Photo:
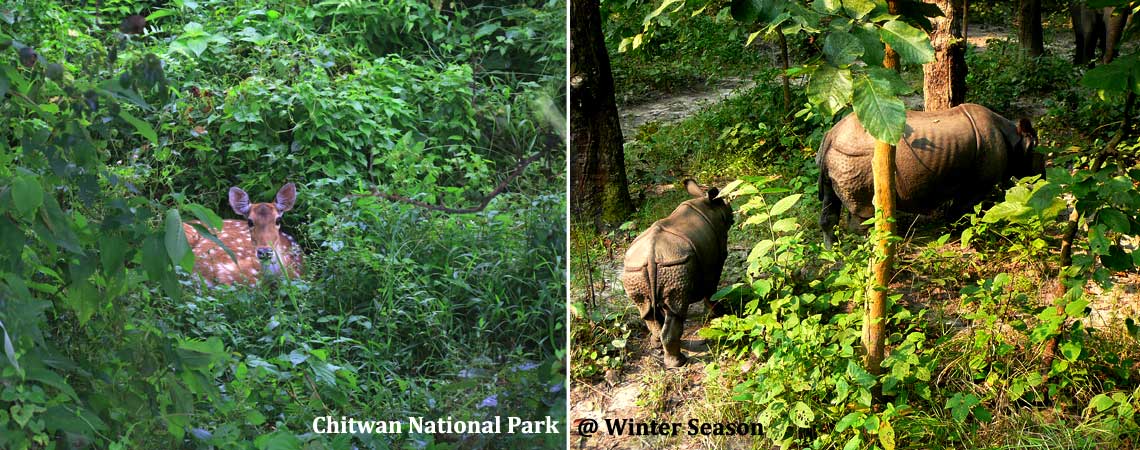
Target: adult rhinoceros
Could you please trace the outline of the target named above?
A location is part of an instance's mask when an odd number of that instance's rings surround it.
[[[972,205],[990,192],[994,187],[1010,178],[1042,173],[1044,166],[1043,157],[1033,151],[1037,142],[1037,135],[1028,119],[1015,123],[980,105],[963,104],[951,109],[931,112],[908,111],[904,133],[896,148],[896,209],[912,213],[929,213],[946,201],[954,200],[958,205]],[[819,195],[823,205],[820,220],[826,247],[830,248],[835,239],[834,226],[838,223],[840,202],[851,214],[850,229],[874,215],[873,196],[872,157],[875,141],[865,130],[854,114],[849,114],[826,134],[815,159],[820,168]]]

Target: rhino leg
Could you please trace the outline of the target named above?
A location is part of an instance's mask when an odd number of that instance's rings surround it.
[[[834,230],[839,221],[841,201],[835,193],[830,180],[827,176],[825,172],[821,172],[819,180],[819,196],[823,205],[819,220],[819,224],[823,233],[824,245],[826,249],[830,249],[836,240],[835,232]]]
[[[664,322],[661,331],[661,340],[664,350],[664,361],[666,367],[671,368],[683,366],[687,362],[687,358],[681,351],[681,339],[684,329],[684,323],[687,312],[687,304],[678,311],[666,310]]]
[[[686,363],[687,359],[681,352],[681,339],[684,329],[684,324],[689,304],[700,299],[697,294],[698,290],[700,267],[697,267],[695,260],[691,259],[684,264],[666,267],[659,267],[659,282],[661,286],[662,298],[660,308],[663,318],[659,335],[664,351],[665,366],[670,368],[682,366]]]

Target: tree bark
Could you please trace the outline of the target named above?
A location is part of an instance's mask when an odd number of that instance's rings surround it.
[[[872,263],[872,278],[867,300],[863,330],[863,340],[867,353],[864,359],[864,368],[873,375],[881,374],[881,364],[885,357],[885,316],[889,292],[888,287],[894,259],[894,245],[890,238],[894,231],[893,216],[895,201],[895,144],[877,141],[875,147],[872,160],[874,194],[873,201],[876,211],[875,233],[876,245],[875,258]],[[898,54],[890,46],[885,45],[884,66],[889,69],[900,70]],[[897,10],[896,0],[888,0],[889,11],[894,14]]]
[[[784,115],[786,116],[790,111],[791,105],[790,80],[789,82],[788,72],[790,65],[788,47],[786,38],[782,30],[778,29],[776,31],[778,36],[781,53],[782,73],[782,82],[784,105]]]
[[[966,42],[964,34],[965,18],[965,0],[924,0],[928,3],[936,4],[942,11],[945,17],[932,18],[934,28],[931,34],[931,43],[935,50],[935,60],[923,66],[924,78],[924,110],[933,111],[949,109],[965,101],[967,67],[965,59]]]
[[[571,145],[570,163],[571,179],[570,207],[574,217],[593,218],[595,227],[600,230],[604,225],[617,223],[625,219],[632,210],[624,162],[623,141],[615,99],[613,77],[602,30],[599,0],[572,0],[570,5],[571,23],[570,89]]]
[[[1041,17],[1041,0],[1020,0],[1018,12],[1018,37],[1022,49],[1027,52],[1029,56],[1035,57],[1044,54],[1043,41],[1043,33]]]

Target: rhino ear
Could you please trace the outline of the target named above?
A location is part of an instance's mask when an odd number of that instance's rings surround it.
[[[718,201],[717,196],[719,195],[719,191],[716,187],[711,187],[707,192],[708,199],[711,201]]]
[[[688,193],[694,197],[701,197],[705,195],[705,193],[697,183],[694,179],[685,179],[684,184]]]
[[[1017,132],[1021,138],[1024,146],[1023,150],[1027,152],[1032,151],[1036,146],[1038,140],[1036,131],[1028,118],[1020,118],[1017,124]]]

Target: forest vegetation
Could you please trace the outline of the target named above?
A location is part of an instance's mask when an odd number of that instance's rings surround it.
[[[762,424],[762,436],[575,436],[571,441],[588,447],[769,448],[1134,448],[1140,435],[1134,412],[1140,405],[1138,301],[1140,254],[1140,172],[1134,102],[1140,70],[1129,27],[1114,61],[1074,64],[1074,40],[1068,1],[969,2],[964,101],[983,105],[1010,119],[1030,118],[1039,136],[1037,152],[1048,159],[1044,174],[1012,181],[959,218],[942,209],[929,216],[895,215],[895,259],[887,287],[885,360],[870,371],[864,364],[863,330],[874,239],[840,229],[840,243],[830,250],[823,247],[816,154],[826,132],[841,118],[859,108],[859,80],[886,88],[881,104],[897,99],[909,109],[923,109],[922,50],[929,30],[916,15],[885,15],[886,1],[746,1],[670,2],[602,1],[600,6],[606,50],[611,59],[616,101],[624,124],[645,123],[622,131],[624,162],[635,212],[622,220],[599,225],[592,217],[571,216],[571,418],[627,417],[646,421]],[[737,212],[717,301],[736,310],[717,318],[692,308],[684,345],[691,362],[680,369],[662,369],[660,349],[621,287],[622,256],[633,238],[689,197],[680,181],[690,177],[719,190]],[[895,19],[920,33],[895,33],[902,64],[897,75],[883,71],[883,56],[868,41],[836,37],[853,28],[880,29]],[[1018,17],[1028,2],[1039,7],[1042,49],[1039,55],[1019,32],[1033,21]],[[730,97],[670,116],[667,110],[727,85],[736,89]],[[847,72],[846,103],[839,77],[823,78],[837,70]],[[781,66],[782,39],[792,62],[786,73]],[[1132,10],[1136,2],[1088,2]],[[637,113],[670,118],[641,120]],[[783,74],[789,75],[789,93],[784,94]]]
[[[227,449],[488,448],[562,446],[566,435],[407,433],[408,417],[483,420],[495,416],[565,418],[565,85],[565,3],[557,0],[275,2],[195,0],[160,2],[120,0],[62,2],[17,0],[0,4],[0,328],[0,448]],[[296,185],[296,205],[279,222],[304,252],[303,276],[258,284],[207,287],[191,272],[195,262],[181,224],[236,218],[226,191],[239,186],[256,202],[268,202],[287,181]],[[318,434],[310,427],[315,417],[404,422],[403,434]]]

